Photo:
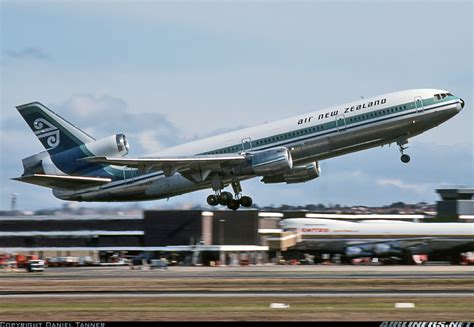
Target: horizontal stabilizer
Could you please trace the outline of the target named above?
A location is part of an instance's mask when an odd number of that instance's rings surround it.
[[[37,174],[30,175],[26,175],[16,178],[12,179],[23,182],[56,189],[65,189],[69,190],[74,189],[81,189],[90,187],[99,186],[111,182],[111,179],[107,178],[88,177],[72,176],[51,175]]]

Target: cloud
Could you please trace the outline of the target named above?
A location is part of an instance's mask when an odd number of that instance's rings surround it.
[[[52,59],[51,55],[47,53],[40,48],[36,47],[28,47],[16,51],[14,50],[10,50],[6,51],[6,55],[11,58],[18,59],[29,59],[44,60],[48,61]]]
[[[150,153],[155,152],[165,147],[161,143],[160,144],[159,137],[155,131],[151,130],[147,130],[142,132],[137,135],[138,137],[139,143],[140,145],[145,151]]]
[[[80,94],[76,95],[73,95],[55,108],[50,108],[53,110],[60,110],[65,112],[60,115],[66,114],[70,115],[75,121],[75,123],[82,124],[91,124],[95,125],[99,121],[103,122],[105,119],[97,119],[98,117],[107,118],[109,117],[113,119],[118,116],[122,115],[127,110],[127,103],[122,99],[107,95],[102,95],[98,96],[87,94]]]
[[[406,190],[418,193],[419,194],[425,194],[433,191],[433,190],[436,186],[436,184],[430,183],[422,183],[414,184],[406,183],[401,180],[397,179],[377,179],[376,184],[380,186],[385,186],[394,187],[402,190]]]
[[[131,148],[131,153],[142,155],[155,152],[164,147],[168,147],[185,141],[178,136],[182,134],[177,127],[162,114],[158,112],[132,112],[125,100],[114,96],[106,95],[78,94],[70,97],[62,103],[55,105],[51,109],[77,126],[85,130],[96,138],[99,138],[118,133],[122,133],[126,135],[129,141]]]

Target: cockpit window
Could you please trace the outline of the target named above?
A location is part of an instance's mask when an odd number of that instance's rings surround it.
[[[440,94],[435,94],[434,97],[435,100],[440,100],[444,99],[448,96],[454,96],[450,93],[442,93]]]

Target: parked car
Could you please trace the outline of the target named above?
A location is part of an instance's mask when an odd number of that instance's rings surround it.
[[[45,267],[44,261],[42,260],[29,260],[26,266],[26,269],[30,272],[44,271]]]
[[[167,270],[168,268],[168,263],[166,259],[152,259],[150,265],[150,269],[156,269]]]

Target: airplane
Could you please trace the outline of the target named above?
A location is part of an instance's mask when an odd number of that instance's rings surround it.
[[[163,199],[203,189],[212,189],[214,193],[207,197],[207,203],[212,206],[222,205],[236,211],[240,206],[249,207],[254,203],[252,198],[242,194],[241,181],[260,176],[263,183],[300,183],[312,180],[320,176],[319,161],[357,151],[393,143],[398,145],[403,163],[410,162],[410,156],[405,153],[409,139],[439,125],[459,113],[466,104],[462,99],[445,90],[435,89],[412,89],[358,100],[262,125],[238,130],[186,143],[161,150],[156,154],[133,158],[127,157],[129,144],[124,134],[116,134],[97,140],[38,102],[19,105],[17,109],[46,150],[22,160],[24,173],[15,180],[51,188],[54,196],[62,200],[79,201],[131,201]],[[223,190],[231,184],[234,194]]]
[[[345,262],[353,258],[372,257],[389,259],[397,258],[403,262],[411,262],[412,255],[423,254],[444,259],[449,258],[453,263],[459,259],[459,254],[474,251],[474,223],[436,223],[428,222],[424,223],[390,220],[364,220],[356,222],[341,220],[313,218],[291,218],[280,221],[280,225],[283,230],[292,230],[298,233],[301,241],[291,248],[292,250],[305,251],[320,254],[343,254]]]

